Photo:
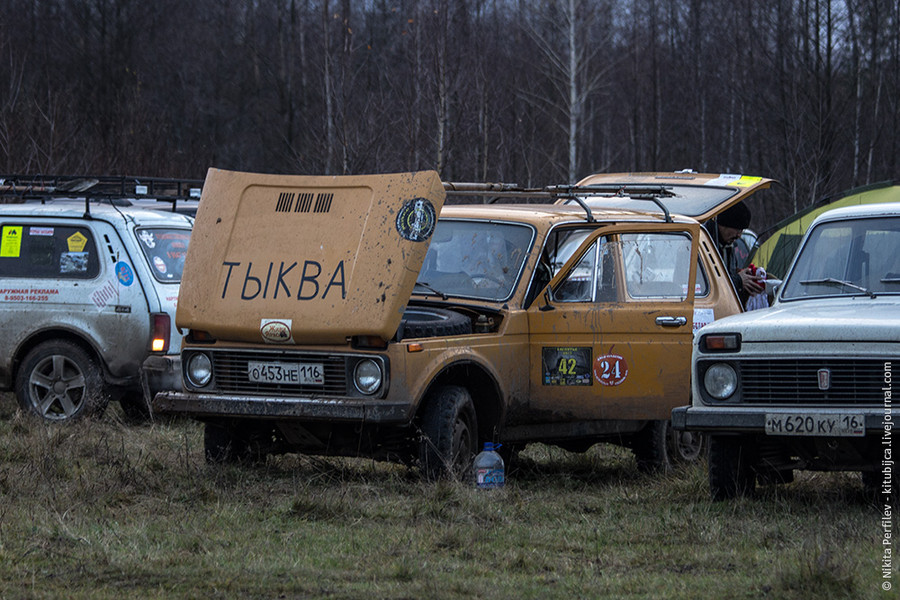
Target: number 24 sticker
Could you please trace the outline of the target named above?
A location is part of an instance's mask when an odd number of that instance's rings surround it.
[[[594,376],[602,385],[611,386],[618,386],[626,380],[628,373],[628,364],[622,356],[614,354],[606,354],[596,358],[594,365]]]

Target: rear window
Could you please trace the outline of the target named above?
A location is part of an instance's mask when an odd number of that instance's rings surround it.
[[[183,269],[191,234],[191,229],[169,228],[141,228],[136,231],[140,246],[155,278],[161,282],[177,283],[181,281]]]
[[[84,227],[62,226],[57,225],[17,223],[0,225],[0,274],[5,277],[24,278],[56,278],[91,279],[98,276],[100,268],[97,247],[91,231]]]

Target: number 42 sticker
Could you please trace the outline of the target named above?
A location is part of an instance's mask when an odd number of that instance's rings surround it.
[[[597,357],[594,363],[594,376],[600,384],[608,386],[618,386],[626,380],[628,373],[628,364],[622,356],[614,354],[607,354]]]

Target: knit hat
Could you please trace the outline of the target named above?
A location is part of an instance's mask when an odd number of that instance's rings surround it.
[[[717,220],[718,225],[743,230],[749,226],[751,218],[751,212],[747,206],[740,202],[718,215]]]

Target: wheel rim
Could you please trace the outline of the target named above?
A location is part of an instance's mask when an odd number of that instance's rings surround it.
[[[42,417],[52,420],[63,420],[74,416],[83,406],[86,392],[87,392],[84,374],[76,362],[63,355],[51,355],[40,361],[33,370],[29,379],[29,395],[33,406]]]
[[[474,449],[473,433],[469,422],[465,415],[460,415],[455,422],[453,433],[453,454],[451,464],[453,471],[458,475],[465,474],[471,465],[472,458],[474,455],[473,449]]]
[[[685,431],[677,431],[673,430],[671,435],[675,452],[679,461],[684,462],[689,462],[697,460],[702,452],[703,442],[703,435],[697,432]]]

